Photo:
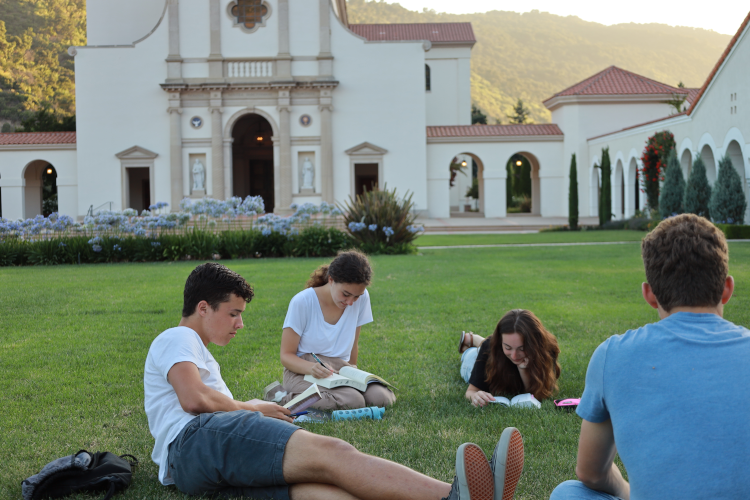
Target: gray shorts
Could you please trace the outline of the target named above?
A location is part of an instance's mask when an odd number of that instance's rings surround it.
[[[232,412],[203,413],[188,423],[169,446],[168,463],[170,474],[179,490],[190,495],[215,495],[261,499],[289,499],[288,485],[283,477],[282,462],[286,445],[290,437],[299,427],[277,419],[265,417],[261,413],[241,410]]]

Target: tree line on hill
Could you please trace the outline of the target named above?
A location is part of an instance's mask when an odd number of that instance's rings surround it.
[[[382,1],[348,0],[349,20],[353,23],[471,22],[478,42],[472,51],[472,100],[491,123],[509,123],[518,113],[514,110],[522,99],[526,122],[547,123],[551,116],[541,102],[555,93],[613,64],[674,86],[681,80],[689,87],[700,86],[729,40],[729,36],[705,30],[656,24],[625,24],[610,26],[534,11],[523,14],[500,11],[461,15],[438,13],[433,10],[413,11]],[[0,0],[0,123],[7,124],[6,131],[21,126],[28,130],[55,128],[68,130],[75,125],[70,117],[75,113],[75,87],[73,59],[67,54],[68,46],[86,44],[86,23],[85,0]]]

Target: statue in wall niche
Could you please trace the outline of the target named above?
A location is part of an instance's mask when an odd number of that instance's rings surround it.
[[[205,190],[205,168],[203,164],[200,159],[196,159],[193,165],[192,169],[193,179],[193,183],[192,190],[194,191]]]
[[[308,156],[307,158],[306,156],[301,169],[302,182],[301,189],[313,189],[314,175],[314,167]]]

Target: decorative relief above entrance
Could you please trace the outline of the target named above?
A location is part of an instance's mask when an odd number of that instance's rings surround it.
[[[238,27],[247,33],[251,33],[264,26],[271,13],[270,6],[262,0],[235,0],[228,5],[228,12],[233,21],[233,26]]]

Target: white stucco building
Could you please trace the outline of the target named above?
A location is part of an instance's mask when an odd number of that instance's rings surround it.
[[[741,105],[749,92],[747,19],[702,90],[693,92],[691,111],[671,118],[666,100],[685,91],[612,67],[544,101],[552,112],[553,124],[471,126],[470,60],[475,38],[470,23],[366,25],[348,24],[345,0],[136,0],[114,3],[104,0],[87,1],[88,46],[70,48],[76,67],[77,133],[0,134],[0,193],[3,218],[30,218],[41,212],[41,177],[46,170],[55,172],[60,212],[80,217],[96,208],[144,208],[157,201],[167,201],[174,210],[183,198],[263,195],[268,211],[285,212],[293,202],[342,202],[374,185],[412,192],[417,208],[431,218],[446,218],[461,205],[472,176],[457,176],[455,187],[450,187],[450,164],[454,159],[477,162],[480,215],[489,218],[506,217],[506,163],[513,154],[524,154],[532,166],[532,213],[544,216],[567,216],[568,171],[572,152],[578,155],[580,214],[596,214],[596,163],[600,148],[609,144],[613,162],[613,186],[624,186],[624,196],[614,195],[613,213],[630,215],[635,209],[635,167],[650,131],[668,128],[674,132],[686,165],[707,146],[715,159],[725,152],[736,155],[743,171],[748,168],[750,125]],[[633,128],[637,123],[669,118]]]

